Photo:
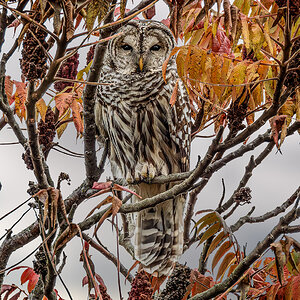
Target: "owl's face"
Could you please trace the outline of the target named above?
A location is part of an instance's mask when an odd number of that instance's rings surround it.
[[[108,45],[108,50],[107,57],[112,68],[119,73],[126,74],[140,73],[141,75],[151,71],[157,71],[161,70],[163,63],[170,54],[175,45],[174,37],[169,29],[161,23],[154,21],[139,21],[133,20],[119,30],[122,34],[111,40]]]

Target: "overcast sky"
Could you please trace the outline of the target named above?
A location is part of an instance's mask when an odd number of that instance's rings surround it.
[[[300,179],[300,152],[299,135],[295,134],[294,136],[287,138],[282,147],[282,155],[274,149],[267,159],[259,167],[254,170],[254,174],[249,182],[249,186],[252,190],[252,203],[241,208],[228,221],[229,226],[239,217],[251,210],[252,205],[256,205],[255,216],[262,214],[283,202],[292,194],[299,185]],[[28,198],[27,189],[29,180],[35,180],[32,171],[27,170],[21,157],[23,150],[19,144],[11,146],[0,146],[0,180],[2,187],[0,194],[0,216]],[[226,193],[226,200],[236,188],[252,153],[249,153],[242,158],[234,161],[213,176],[209,183],[200,195],[197,205],[197,210],[209,208],[216,209],[222,193],[222,186],[221,179],[225,179]],[[62,186],[62,191],[64,198],[68,195],[81,183],[85,176],[84,163],[83,159],[73,158],[51,150],[48,160],[52,177],[56,181],[61,171],[69,174],[72,180],[70,187],[64,182]],[[87,287],[81,288],[81,281],[85,274],[79,259],[81,248],[81,241],[76,238],[71,241],[66,250],[68,262],[63,271],[62,276],[70,290],[74,300],[86,299]],[[102,276],[107,286],[112,299],[118,299],[116,273],[115,266],[100,254],[91,249],[92,257],[96,267],[96,272]],[[236,235],[241,245],[248,244],[248,252],[268,233],[275,221],[270,221],[265,224],[251,225],[245,225]],[[75,126],[71,123],[60,141],[61,145],[79,153],[83,153],[83,139],[76,139]],[[106,221],[99,231],[99,237],[112,252],[116,253],[116,235],[112,232],[110,223]],[[193,142],[191,168],[195,166],[198,154],[203,157],[211,140],[198,138]],[[99,198],[94,198],[84,202],[78,210],[75,216],[75,222],[81,221],[94,206],[99,202]],[[20,260],[33,250],[40,242],[40,238],[12,255],[8,265],[9,266]],[[201,248],[193,248],[183,255],[181,262],[187,262],[190,267],[197,267]],[[17,53],[9,62],[7,66],[7,74],[16,80],[20,80],[19,57]],[[0,236],[20,217],[27,207],[23,207],[14,214],[0,222]],[[11,129],[7,125],[0,133],[0,143],[17,141]],[[27,226],[36,219],[34,214],[31,210],[16,227],[14,233]],[[5,284],[13,283],[20,285],[21,271],[16,271],[5,277]],[[160,20],[167,17],[168,12],[165,3],[161,3],[157,10],[156,20]],[[3,51],[8,50],[13,38],[13,29],[9,29]],[[121,250],[121,260],[128,269],[132,263],[126,252]],[[80,55],[80,69],[85,66],[87,47]],[[65,291],[59,282],[57,288],[63,298],[68,299]],[[128,282],[122,289],[125,300],[129,286]],[[33,256],[21,264],[32,266]],[[109,163],[106,167],[108,171],[103,175],[102,180],[109,176]],[[269,127],[268,122],[264,127],[263,132]],[[262,150],[264,146],[261,146],[254,154]],[[25,128],[24,122],[21,126]]]

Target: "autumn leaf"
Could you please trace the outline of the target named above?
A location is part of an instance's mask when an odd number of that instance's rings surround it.
[[[25,83],[16,81],[14,79],[14,83],[16,87],[16,90],[14,94],[11,99],[11,103],[15,102],[15,111],[20,120],[26,119],[26,108],[25,104],[27,97],[27,88]]]
[[[13,102],[10,101],[12,101],[12,97],[14,81],[13,80],[12,81],[10,76],[5,76],[5,91],[9,105]]]
[[[278,142],[279,137],[279,133],[281,130],[283,126],[286,121],[287,116],[285,115],[278,115],[270,119],[271,131],[272,132],[271,135],[278,149],[280,148],[280,146]]]
[[[145,19],[152,19],[155,15],[156,14],[155,5],[153,5],[153,6],[145,11],[142,12],[142,14]]]
[[[74,98],[70,106],[70,107],[72,111],[72,115],[74,124],[76,129],[78,133],[82,134],[84,129],[83,121],[80,112],[82,111],[82,107]]]
[[[90,1],[87,7],[86,24],[86,26],[88,30],[92,30],[96,19],[98,16],[98,23],[100,23],[107,13],[109,9],[111,1],[112,0],[93,0],[91,1]]]
[[[54,245],[54,253],[56,253],[59,249],[63,247],[78,233],[79,229],[78,230],[78,225],[73,223],[70,223],[68,227],[63,231],[57,239]]]
[[[37,110],[40,114],[41,115],[41,119],[45,122],[45,118],[48,106],[47,108],[47,106],[44,100],[42,99],[41,99],[37,101],[36,106]]]
[[[284,268],[286,264],[286,256],[283,250],[283,247],[280,241],[278,242],[272,243],[270,246],[271,248],[274,252],[278,278],[281,285],[282,287],[284,283],[285,284]]]
[[[215,267],[219,261],[227,251],[231,248],[233,244],[229,241],[225,241],[220,247],[213,258],[212,265],[212,269],[213,271]]]
[[[24,284],[27,280],[28,282],[28,284],[27,289],[30,294],[32,290],[33,290],[35,286],[38,281],[40,275],[35,273],[33,269],[29,267],[22,273],[21,278],[21,284]]]

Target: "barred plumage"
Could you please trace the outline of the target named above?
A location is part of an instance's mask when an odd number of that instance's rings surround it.
[[[101,85],[98,89],[95,110],[96,123],[102,137],[107,138],[109,142],[109,155],[113,174],[117,177],[124,177],[131,184],[133,189],[144,198],[151,197],[171,188],[174,184],[150,184],[155,176],[187,171],[189,166],[191,122],[189,100],[183,83],[179,80],[178,89],[178,97],[174,107],[170,106],[169,101],[178,77],[174,58],[170,59],[166,73],[167,84],[162,77],[162,64],[169,55],[175,44],[174,39],[169,29],[161,23],[153,21],[131,21],[119,31],[124,33],[109,42],[100,81],[110,83],[110,85]],[[135,256],[143,265],[145,270],[150,273],[157,272],[159,276],[168,274],[182,252],[183,244],[183,215],[185,196],[182,195],[151,208],[142,211],[136,214],[135,244]],[[149,183],[134,184],[141,180]]]

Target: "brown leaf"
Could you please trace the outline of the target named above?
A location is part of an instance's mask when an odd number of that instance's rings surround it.
[[[51,206],[50,223],[51,227],[54,228],[56,224],[57,217],[58,205],[60,195],[60,191],[59,190],[52,187],[47,189],[50,197],[51,202]]]
[[[230,32],[232,27],[232,23],[230,7],[230,1],[228,0],[224,0],[223,4],[224,12],[224,25],[226,32]]]
[[[65,4],[65,20],[66,34],[67,40],[70,40],[73,36],[75,31],[74,22],[74,17],[73,13],[74,11],[74,7],[71,0],[68,0],[64,2]]]
[[[221,264],[220,264],[216,278],[217,280],[224,275],[226,271],[232,264],[236,262],[236,258],[235,253],[231,252],[230,252],[226,254]]]
[[[86,26],[88,30],[92,30],[96,19],[98,16],[98,23],[100,23],[107,13],[109,9],[111,1],[112,0],[93,0],[89,2],[87,9],[86,22]]]
[[[112,198],[114,197],[111,196],[109,196],[103,200],[95,207],[90,211],[86,217],[87,218],[94,213],[95,210],[101,208],[102,206],[112,202]]]
[[[272,132],[271,135],[278,149],[280,148],[279,143],[278,145],[279,133],[280,132],[283,126],[286,121],[287,116],[285,115],[278,115],[270,119],[271,131]]]
[[[145,11],[142,12],[142,14],[145,19],[152,19],[155,15],[156,14],[155,5],[153,5],[153,6]]]
[[[124,18],[126,9],[127,0],[121,0],[120,5],[120,17],[123,18]]]
[[[278,278],[281,285],[285,284],[284,268],[286,264],[286,258],[285,254],[283,250],[283,246],[282,246],[281,242],[275,242],[270,245],[271,248],[274,252]]]
[[[78,228],[77,224],[71,223],[70,224],[61,234],[57,239],[54,246],[54,254],[61,248],[67,244],[78,232]]]
[[[119,211],[122,205],[122,201],[118,198],[119,197],[113,196],[112,201],[112,211],[111,209],[112,215],[112,224],[114,224],[114,219],[117,214]]]

